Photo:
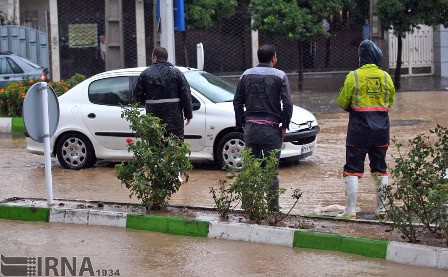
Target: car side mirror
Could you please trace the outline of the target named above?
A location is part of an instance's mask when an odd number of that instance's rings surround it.
[[[198,110],[200,109],[201,105],[199,102],[194,102],[196,103],[192,103],[192,107],[193,111]]]

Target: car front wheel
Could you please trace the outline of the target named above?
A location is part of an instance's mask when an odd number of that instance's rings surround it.
[[[238,132],[232,132],[222,137],[217,146],[216,153],[216,161],[219,167],[222,168],[240,169],[242,166],[242,158],[241,156],[242,152],[245,148],[244,135]]]
[[[90,167],[94,165],[96,161],[95,153],[94,152],[93,147],[89,139],[85,136],[79,133],[66,133],[59,139],[56,148],[56,154],[59,161],[62,167],[69,169],[77,170]]]

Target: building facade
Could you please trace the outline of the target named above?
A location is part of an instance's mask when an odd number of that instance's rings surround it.
[[[146,66],[151,63],[150,57],[152,50],[159,42],[158,23],[155,17],[155,1],[150,0],[0,0],[0,9],[6,13],[9,23],[29,26],[48,33],[50,70],[53,80],[67,79],[77,72],[89,77],[100,72],[116,68]],[[210,30],[200,30],[187,26],[186,32],[175,32],[175,59],[177,65],[197,67],[196,44],[203,43],[205,56],[204,70],[221,75],[230,74],[238,74],[257,63],[255,53],[259,45],[268,43],[276,46],[279,60],[277,67],[289,73],[297,73],[299,68],[299,43],[280,37],[275,37],[251,30],[251,20],[248,8],[249,0],[239,0],[235,15],[231,18],[219,21]],[[328,19],[328,38],[317,37],[302,43],[304,72],[311,73],[347,72],[358,66],[357,50],[359,43],[363,38],[363,26],[348,25],[348,15]],[[444,75],[448,70],[446,29],[441,28],[434,33],[434,73]],[[383,34],[372,38],[382,49],[385,56],[385,62],[389,60],[389,36]],[[391,66],[386,62],[385,67]]]

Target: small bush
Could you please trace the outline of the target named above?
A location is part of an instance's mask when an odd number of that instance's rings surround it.
[[[22,104],[27,93],[30,87],[37,82],[40,82],[40,80],[36,78],[30,79],[26,78],[21,81],[16,81],[7,83],[6,87],[0,89],[0,116],[6,116],[10,117],[21,116],[22,110]],[[48,85],[53,88],[53,89],[58,97],[73,87],[84,80],[85,76],[77,73],[73,76],[70,79],[58,82],[48,82]]]
[[[280,195],[284,193],[287,189],[279,189],[273,193],[270,190],[275,181],[276,169],[278,162],[275,151],[272,151],[269,156],[263,159],[259,159],[252,156],[249,148],[242,152],[243,167],[239,172],[234,171],[230,171],[225,180],[219,180],[220,187],[217,190],[211,187],[209,192],[212,193],[216,208],[220,213],[223,218],[238,205],[242,200],[242,208],[249,217],[259,223],[263,220],[267,220],[271,224],[275,225],[284,219],[296,204],[302,195],[298,189],[295,189],[292,196],[296,201],[286,216],[275,209],[271,209],[269,203],[274,199],[278,199]]]
[[[163,209],[167,206],[169,198],[173,193],[177,192],[181,185],[180,175],[183,175],[187,182],[189,177],[187,173],[192,167],[187,157],[190,153],[188,146],[172,135],[165,136],[165,125],[162,124],[160,119],[151,115],[141,115],[139,109],[135,106],[123,107],[122,117],[129,121],[131,129],[134,131],[136,139],[127,138],[128,150],[133,152],[134,159],[128,162],[123,162],[115,166],[118,179],[130,190],[130,197],[136,196],[148,210]]]
[[[444,234],[448,241],[448,209],[446,205],[448,200],[448,176],[446,176],[446,172],[448,165],[448,129],[439,125],[436,128],[430,131],[431,136],[427,136],[420,134],[413,139],[409,141],[410,150],[403,154],[401,150],[402,145],[393,140],[398,150],[398,157],[394,157],[396,166],[392,169],[393,184],[386,188],[384,192],[387,200],[388,209],[387,214],[394,224],[411,243],[417,241],[421,233],[425,230],[435,232],[440,231]]]

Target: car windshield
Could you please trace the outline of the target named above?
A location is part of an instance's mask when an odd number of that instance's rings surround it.
[[[184,73],[185,77],[192,88],[197,91],[203,95],[211,101],[215,103],[224,102],[232,102],[236,91],[236,86],[218,77],[203,71],[189,71]]]
[[[16,56],[26,63],[32,67],[38,69],[43,67],[41,66],[36,64],[22,57],[18,56]]]

